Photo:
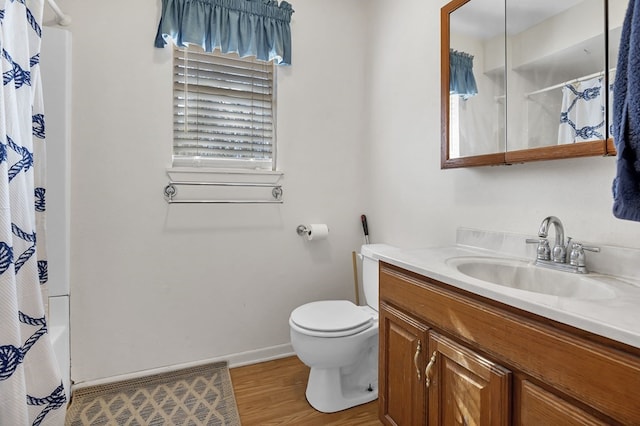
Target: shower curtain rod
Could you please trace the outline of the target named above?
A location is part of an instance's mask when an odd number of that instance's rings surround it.
[[[605,73],[604,71],[600,71],[595,73],[581,77],[575,79],[551,86],[535,91],[523,95],[527,98],[534,95],[546,92],[552,90],[564,87],[566,85],[575,83],[604,75]],[[609,69],[609,73],[615,72],[616,68]]]
[[[66,26],[70,25],[71,21],[71,19],[68,15],[64,14],[55,1],[56,0],[47,0],[47,2],[57,17],[57,23],[62,26]]]

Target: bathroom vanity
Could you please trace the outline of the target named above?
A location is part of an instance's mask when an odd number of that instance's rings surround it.
[[[466,276],[451,267],[451,258],[493,257],[496,253],[465,247],[399,252],[380,260],[380,312],[379,411],[381,422],[390,425],[539,425],[543,424],[581,425],[640,424],[640,320],[639,315],[640,287],[630,282],[612,282],[612,293],[576,293],[575,298],[495,286]]]

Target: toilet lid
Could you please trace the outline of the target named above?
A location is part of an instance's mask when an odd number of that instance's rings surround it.
[[[341,300],[339,301],[320,301],[308,303],[297,308],[291,313],[291,320],[298,326],[302,328],[314,331],[327,332],[339,332],[356,329],[363,330],[369,327],[373,321],[372,316],[349,301]]]

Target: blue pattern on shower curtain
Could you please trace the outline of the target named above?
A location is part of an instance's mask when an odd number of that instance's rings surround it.
[[[45,171],[45,123],[39,62],[40,56],[41,28],[44,0],[0,0],[0,69],[3,83],[0,93],[0,418],[0,425],[63,425],[65,416],[66,397],[48,332],[46,312],[47,292],[47,266],[44,231],[46,210],[44,177]]]
[[[604,79],[600,76],[592,79],[565,85],[562,89],[563,97],[558,136],[558,144],[564,144],[605,139],[605,106],[603,90]]]

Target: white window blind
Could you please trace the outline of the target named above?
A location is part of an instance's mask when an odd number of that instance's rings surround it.
[[[256,61],[254,57],[242,58],[235,54],[207,53],[197,46],[191,46],[187,49],[174,49],[174,127],[173,166],[198,166],[232,168],[246,168],[275,170],[275,122],[274,118],[275,104],[274,79],[275,70],[272,62]]]

